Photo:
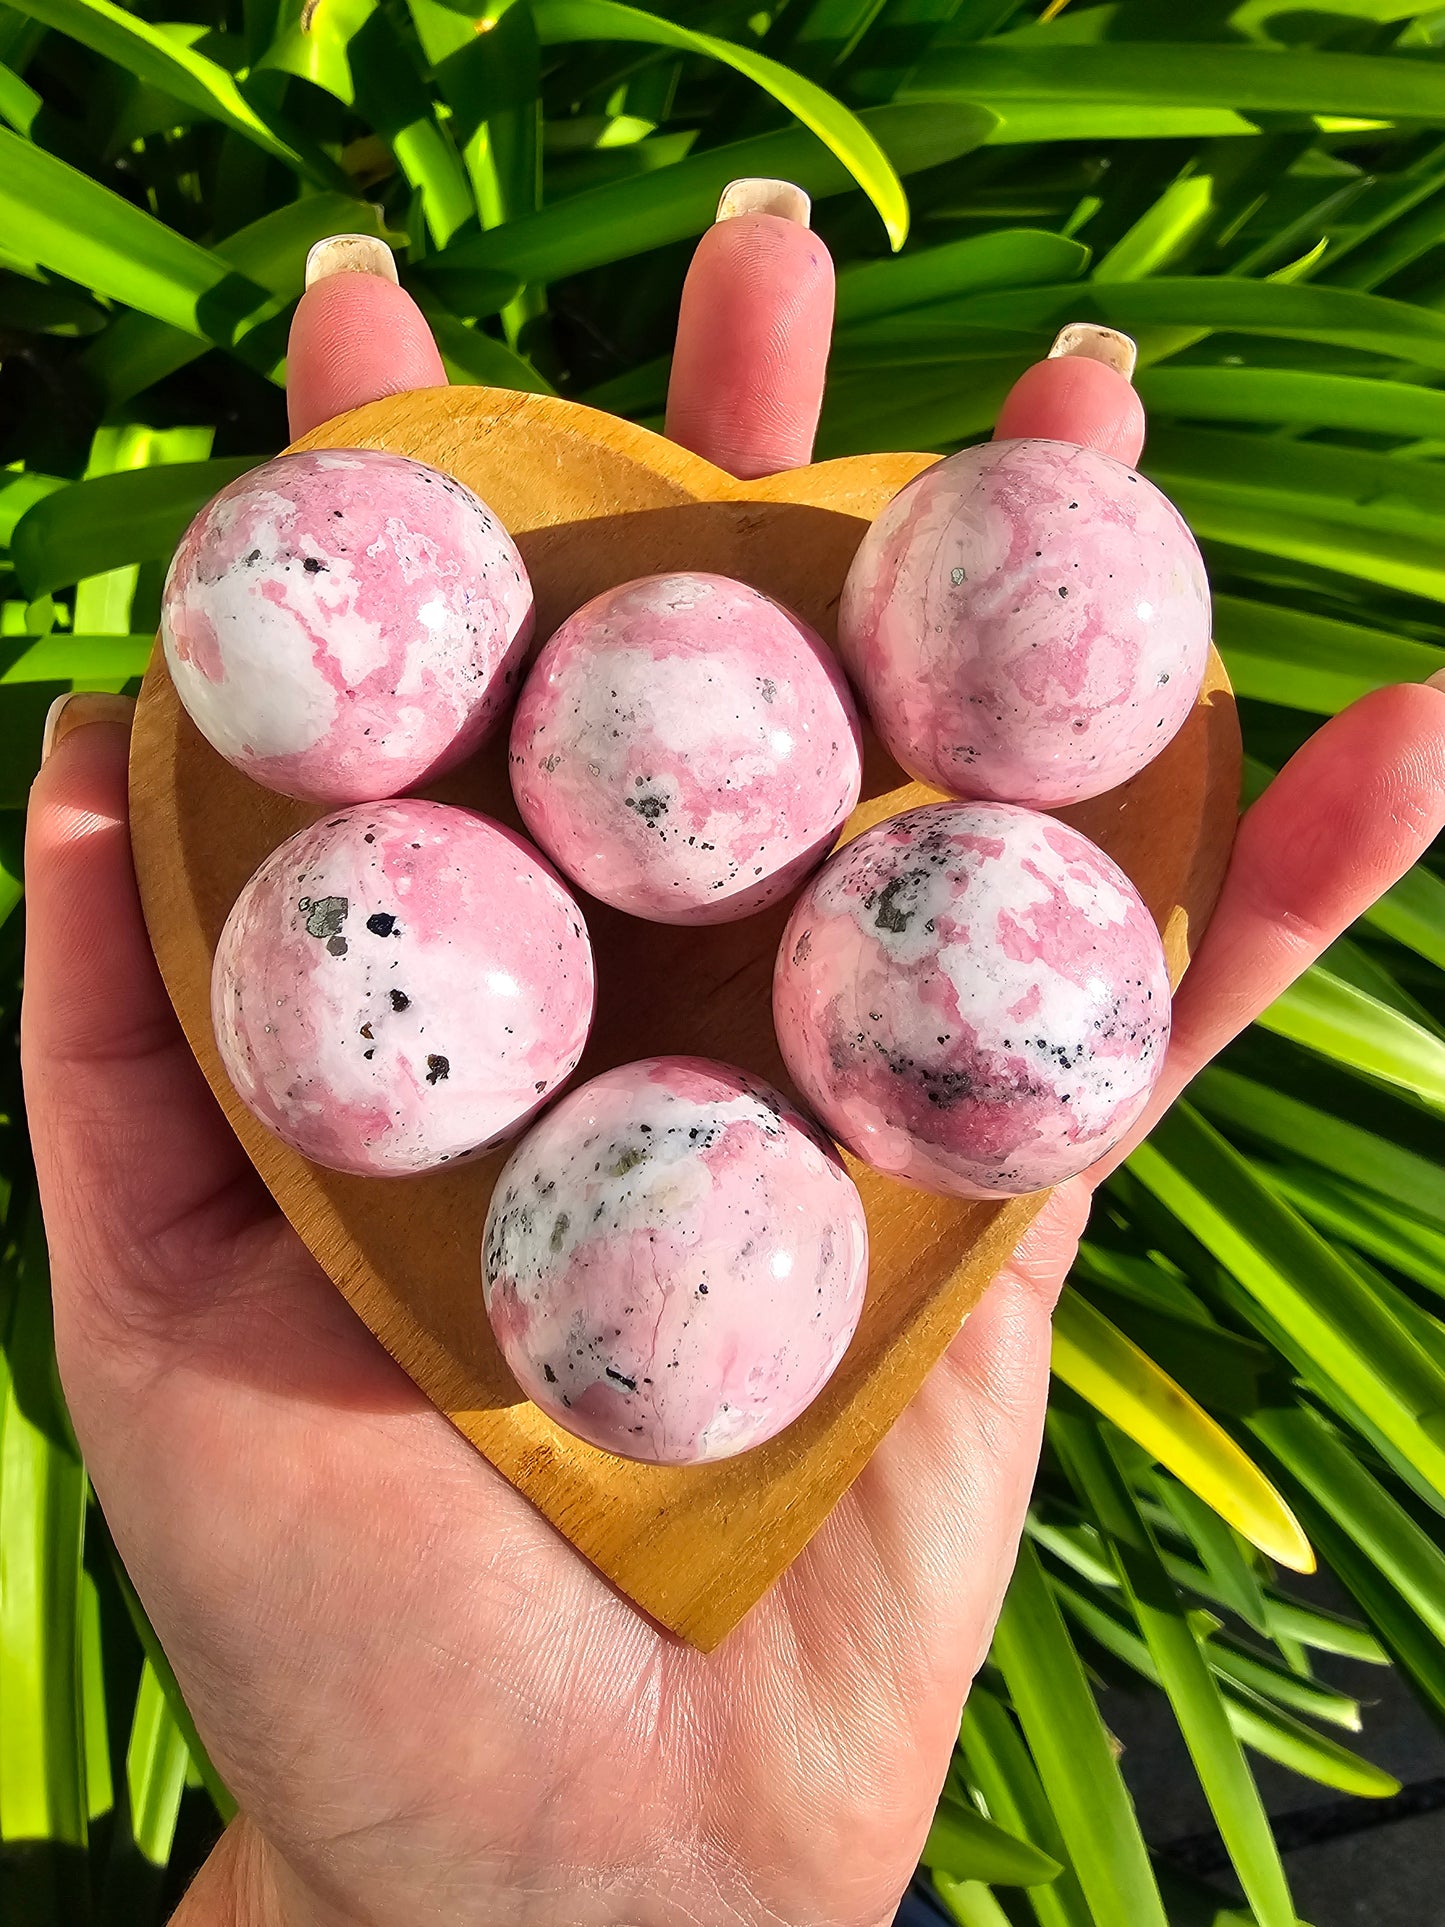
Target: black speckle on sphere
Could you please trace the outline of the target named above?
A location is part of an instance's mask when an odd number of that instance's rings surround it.
[[[393,913],[377,912],[368,917],[366,927],[372,934],[382,937],[386,937],[392,934],[396,919]]]
[[[449,1078],[449,1058],[440,1054],[428,1054],[426,1080],[430,1086]]]
[[[390,1000],[394,1011],[399,1012],[405,1011],[409,1006],[411,1000],[406,993],[393,987],[390,991]]]

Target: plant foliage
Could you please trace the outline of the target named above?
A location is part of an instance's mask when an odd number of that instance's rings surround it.
[[[151,0],[15,0],[0,15],[0,992],[7,1043],[0,1067],[0,1835],[13,1916],[40,1927],[159,1919],[208,1821],[228,1808],[92,1503],[55,1382],[43,1241],[24,1144],[13,1042],[19,981],[20,819],[45,707],[59,689],[131,684],[148,654],[165,556],[190,515],[223,482],[282,443],[284,330],[312,241],[363,230],[390,240],[456,379],[572,395],[658,425],[682,269],[729,179],[781,173],[806,185],[840,266],[838,334],[819,453],[954,446],[985,434],[1001,396],[1064,321],[1095,317],[1136,335],[1152,431],[1146,462],[1205,544],[1256,790],[1324,716],[1379,683],[1425,676],[1445,662],[1445,9],[1401,0],[693,0],[654,13],[612,1],[194,0],[178,22]],[[1394,1667],[1445,1726],[1445,877],[1427,860],[1209,1072],[1102,1196],[1057,1324],[1055,1406],[1025,1547],[923,1857],[939,1897],[964,1927],[1291,1925],[1296,1915],[1250,1765],[1259,1755],[1342,1792],[1377,1799],[1395,1783],[1353,1748],[1359,1705],[1318,1673],[1321,1654]],[[1240,1884],[1233,1897],[1188,1880],[1144,1844],[1109,1730],[1107,1681],[1166,1695]],[[1290,1588],[1315,1551],[1354,1601],[1353,1618],[1320,1611]]]

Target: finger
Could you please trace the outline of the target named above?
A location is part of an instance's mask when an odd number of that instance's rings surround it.
[[[114,721],[116,698],[73,697],[67,704],[31,793],[26,842],[27,935],[22,1061],[37,1171],[59,1301],[69,1286],[103,1299],[100,1309],[126,1322],[145,1296],[181,1285],[193,1293],[223,1269],[240,1231],[269,1213],[265,1192],[205,1084],[177,1022],[150,949],[131,864],[127,820],[128,721]]]
[[[1137,350],[1129,336],[1090,324],[1074,324],[1061,331],[1048,358],[1030,367],[1016,382],[1000,410],[994,439],[1039,438],[1074,442],[1112,456],[1132,466],[1138,463],[1145,439],[1144,409],[1131,381]]]
[[[809,227],[809,197],[788,182],[740,181],[722,196],[717,222],[699,243],[684,284],[667,404],[666,433],[672,439],[740,478],[755,478],[809,462],[822,399],[833,322],[834,272],[829,251]]]
[[[385,244],[371,236],[334,236],[313,248],[307,262],[306,287],[291,323],[287,363],[288,413],[292,438],[363,403],[408,390],[446,385],[446,374],[430,329],[413,299],[397,284],[394,258]]]
[[[1194,1075],[1302,974],[1340,934],[1408,870],[1445,826],[1445,688],[1407,684],[1374,690],[1325,724],[1294,756],[1242,819],[1219,902],[1174,1000],[1170,1052],[1150,1107],[1128,1139],[1091,1175],[1096,1181],[1122,1161]]]

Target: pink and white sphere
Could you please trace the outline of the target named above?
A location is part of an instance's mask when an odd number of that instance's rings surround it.
[[[532,621],[532,590],[517,547],[486,505],[455,478],[407,458],[364,448],[285,454],[231,482],[192,521],[170,566],[162,602],[161,634],[173,683],[191,719],[216,750],[264,787],[328,806],[391,796],[417,786],[471,753],[498,719],[518,684]]]
[[[845,680],[823,643],[801,620],[755,589],[717,574],[695,573],[652,576],[606,592],[580,608],[548,641],[528,677],[511,728],[511,774],[516,801],[529,831],[569,877],[600,900],[643,919],[698,924],[736,920],[784,897],[821,861],[857,801],[861,780],[860,725]]]
[[[1144,1109],[1162,1067],[1170,1031],[1170,986],[1159,933],[1132,883],[1111,859],[1077,831],[1053,819],[1012,805],[933,804],[882,822],[843,847],[801,895],[783,937],[774,974],[774,1018],[785,1062],[802,1095],[833,1135],[877,1169],[924,1189],[964,1197],[1014,1196],[1057,1183],[1087,1168],[1122,1138]]]
[[[357,806],[314,824],[277,847],[243,888],[223,928],[212,968],[212,1018],[222,1062],[240,1098],[276,1136],[317,1164],[361,1175],[399,1175],[423,1171],[493,1146],[517,1130],[572,1073],[586,1043],[594,1008],[594,964],[582,914],[555,875],[518,836],[482,816],[436,803],[404,800]]]
[[[518,1145],[497,1182],[484,1233],[483,1278],[487,1310],[502,1350],[523,1391],[557,1423],[607,1451],[657,1463],[688,1464],[730,1457],[776,1435],[818,1395],[846,1351],[864,1303],[868,1232],[861,1199],[835,1152],[787,1102],[763,1083],[725,1065],[694,1058],[659,1058],[614,1068],[564,1097]]]
[[[1154,485],[1119,460],[1068,442],[1028,439],[1000,441],[964,450],[926,470],[891,501],[866,533],[845,583],[839,618],[839,649],[886,747],[913,774],[951,795],[1052,807],[1099,795],[1137,774],[1175,737],[1194,705],[1208,660],[1211,605],[1202,557],[1182,517]]]

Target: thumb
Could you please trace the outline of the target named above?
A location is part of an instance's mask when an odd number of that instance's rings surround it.
[[[180,1295],[188,1300],[225,1279],[239,1232],[271,1213],[267,1196],[207,1087],[176,1020],[150,949],[131,861],[127,805],[127,765],[132,704],[123,698],[86,693],[60,699],[47,723],[44,759],[31,793],[26,842],[27,940],[21,1036],[24,1085],[55,1282],[58,1341],[73,1327],[119,1329],[128,1344]]]

